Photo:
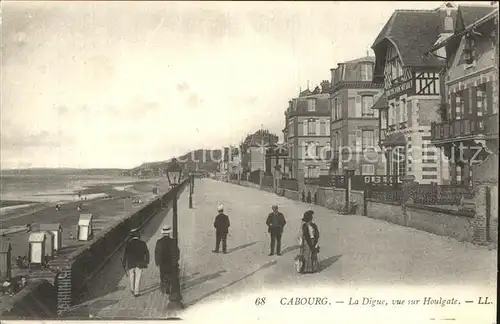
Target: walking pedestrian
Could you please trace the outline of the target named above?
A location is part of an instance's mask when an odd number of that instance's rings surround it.
[[[155,251],[155,264],[159,267],[160,277],[160,286],[163,293],[170,294],[172,284],[174,284],[179,271],[179,264],[180,252],[178,247],[172,237],[172,229],[169,225],[162,228],[162,237],[157,240]]]
[[[318,243],[319,237],[319,232],[318,227],[313,221],[313,216],[314,212],[312,210],[308,210],[303,215],[301,227],[299,233],[299,240],[300,246],[299,259],[303,262],[300,267],[299,272],[304,273],[314,273],[319,271],[319,264],[318,257],[319,247]]]
[[[146,243],[140,239],[140,235],[138,229],[131,230],[131,239],[127,243],[125,247],[124,255],[122,259],[122,265],[125,270],[128,274],[130,282],[130,289],[132,293],[135,297],[139,296],[139,290],[141,277],[143,269],[147,268],[149,263],[150,257],[148,248]]]
[[[269,256],[274,254],[275,246],[276,244],[276,249],[277,255],[281,255],[281,239],[283,231],[284,226],[286,225],[286,221],[284,215],[278,211],[278,206],[273,204],[272,209],[272,213],[269,214],[266,221],[270,235],[271,242],[270,243],[270,251]]]
[[[218,205],[218,214],[215,219],[214,224],[216,231],[216,248],[211,252],[219,253],[219,248],[222,240],[222,251],[225,255],[227,252],[227,239],[228,231],[230,224],[229,218],[225,213],[224,215],[224,210],[223,205]]]

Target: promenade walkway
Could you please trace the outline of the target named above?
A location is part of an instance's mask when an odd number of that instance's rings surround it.
[[[494,293],[496,282],[496,253],[487,249],[414,229],[355,215],[341,215],[322,207],[305,204],[254,189],[208,179],[196,180],[193,209],[188,209],[188,189],[183,193],[178,201],[179,225],[179,240],[181,252],[182,290],[187,316],[209,303],[226,301],[243,293],[250,296],[261,296],[264,289],[286,289],[315,287],[310,294],[316,295],[316,287],[327,287],[338,289],[348,288],[353,291],[362,287],[426,286],[451,285],[483,287],[477,291]],[[159,273],[153,262],[154,247],[162,226],[171,223],[171,210],[167,209],[144,228],[142,235],[147,242],[151,252],[152,262],[143,275],[143,289],[140,297],[134,298],[128,288],[128,280],[120,264],[123,251],[119,252],[93,282],[93,289],[86,297],[86,301],[74,308],[70,316],[100,318],[165,318],[168,297],[158,291]],[[302,214],[309,208],[315,210],[315,220],[320,230],[320,244],[321,272],[313,275],[297,275],[293,268],[293,260],[297,252],[297,232]],[[275,203],[279,205],[287,220],[283,240],[283,256],[269,256],[269,239],[265,222],[270,206]],[[228,254],[213,254],[215,239],[213,223],[218,203],[222,203],[232,222],[228,239]],[[224,307],[203,310],[199,315],[203,318],[217,318]],[[253,298],[248,297],[247,307],[255,307]]]

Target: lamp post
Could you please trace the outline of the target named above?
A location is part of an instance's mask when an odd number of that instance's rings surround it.
[[[177,160],[174,158],[167,169],[167,178],[171,187],[172,187],[174,197],[173,198],[173,220],[172,222],[174,242],[175,242],[177,249],[178,247],[178,226],[177,203],[177,196],[178,190],[177,186],[179,185],[182,173],[182,169]],[[182,298],[180,286],[179,271],[179,265],[177,260],[177,264],[173,267],[177,269],[176,274],[174,277],[174,282],[171,283],[171,290],[169,296],[169,302],[167,306],[167,310],[179,310],[184,308],[184,305],[182,303]]]
[[[350,210],[349,211],[350,207],[349,205],[350,203],[350,199],[351,181],[352,179],[350,178],[354,175],[355,171],[354,169],[351,169],[347,167],[345,167],[344,170],[346,184],[345,199],[345,213],[348,214]]]
[[[192,172],[190,172],[189,175],[189,208],[192,209],[193,207],[192,199],[192,195],[194,192],[194,176]]]

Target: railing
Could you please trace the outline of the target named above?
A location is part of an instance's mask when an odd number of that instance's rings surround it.
[[[299,188],[298,181],[297,179],[281,179],[279,182],[279,188],[281,189],[285,189],[289,190],[298,191]]]
[[[460,205],[462,198],[468,199],[472,199],[474,195],[471,189],[465,186],[442,185],[432,184],[415,184],[409,187],[409,196],[413,201],[414,204],[425,205]],[[366,197],[370,199],[393,202],[401,202],[403,199],[403,191],[402,187],[368,185],[366,188]]]
[[[264,175],[262,181],[262,186],[273,187],[274,185],[273,177],[272,176]]]
[[[431,132],[432,140],[438,140],[451,139],[457,137],[483,134],[485,135],[498,133],[498,114],[494,114],[474,120],[466,119],[446,121],[441,123],[431,123]]]

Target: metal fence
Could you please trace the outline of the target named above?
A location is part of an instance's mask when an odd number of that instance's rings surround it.
[[[298,191],[299,189],[298,179],[281,179],[279,182],[279,188],[281,189],[285,189],[289,190]]]
[[[266,176],[263,176],[262,182],[262,186],[273,187],[274,185],[274,181],[272,176],[264,175]]]
[[[425,205],[460,205],[463,198],[468,199],[473,199],[474,195],[471,189],[465,186],[452,185],[422,184],[415,183],[409,187],[409,195],[414,204]],[[365,186],[365,197],[370,199],[393,202],[401,202],[403,199],[403,190],[402,186],[388,185],[379,185],[369,184]]]

